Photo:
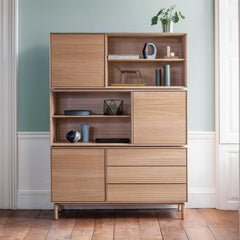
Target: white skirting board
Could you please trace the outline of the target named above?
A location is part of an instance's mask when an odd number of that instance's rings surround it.
[[[53,208],[53,205],[50,201],[50,157],[49,132],[19,132],[18,135],[18,209],[48,209]],[[190,132],[188,136],[188,192],[189,200],[185,207],[192,208],[212,208],[216,207],[216,183],[215,134],[214,132]],[[152,207],[156,208],[162,206],[137,206],[147,208]],[[84,206],[80,208],[93,208],[90,206]],[[111,208],[111,206],[104,206],[100,208]],[[121,206],[116,207],[121,208]]]

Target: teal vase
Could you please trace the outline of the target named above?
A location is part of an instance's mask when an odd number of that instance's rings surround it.
[[[171,79],[170,72],[170,65],[164,65],[164,85],[167,86],[171,86],[170,79]]]
[[[81,130],[82,142],[89,142],[89,131],[90,125],[88,124],[82,124],[81,126]]]

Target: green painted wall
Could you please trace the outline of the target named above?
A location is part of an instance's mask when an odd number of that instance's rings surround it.
[[[49,131],[49,32],[161,32],[161,25],[153,26],[150,25],[151,18],[161,7],[168,7],[172,4],[177,4],[177,8],[182,10],[187,19],[180,22],[174,27],[176,32],[188,32],[188,127],[189,131],[212,131],[215,129],[214,124],[214,0],[179,0],[175,1],[157,0],[85,0],[19,0],[19,65],[18,70],[19,102],[18,106],[19,114],[19,131]]]

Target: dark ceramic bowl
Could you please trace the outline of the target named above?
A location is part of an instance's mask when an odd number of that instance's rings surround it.
[[[67,115],[83,115],[81,116],[86,115],[91,115],[92,111],[90,110],[64,110],[64,114]]]

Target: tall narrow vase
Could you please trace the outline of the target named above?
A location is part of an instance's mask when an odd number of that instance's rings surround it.
[[[170,74],[170,65],[164,65],[164,85],[166,86],[170,86],[171,85],[170,80],[171,79]]]
[[[89,142],[89,131],[90,125],[88,124],[82,124],[81,126],[81,130],[82,142]]]
[[[156,69],[156,86],[161,86],[161,69]]]

